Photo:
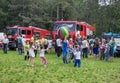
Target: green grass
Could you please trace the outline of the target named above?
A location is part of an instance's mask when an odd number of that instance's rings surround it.
[[[41,60],[39,57],[39,53],[35,59],[35,67],[27,67],[27,61],[24,61],[24,55],[20,56],[18,56],[17,52],[13,51],[9,51],[8,54],[3,54],[2,50],[1,52],[0,50],[0,83],[120,83],[120,58],[115,58],[113,63],[97,60],[96,60],[92,57],[91,57],[87,59],[82,59],[81,58],[82,62],[81,68],[75,68],[74,69],[72,61],[70,64],[63,64],[61,56],[59,59],[55,54],[48,54],[46,55],[47,61],[47,66],[45,69],[42,65],[41,67]]]

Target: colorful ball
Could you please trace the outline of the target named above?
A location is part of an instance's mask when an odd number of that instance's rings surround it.
[[[61,27],[58,31],[58,36],[62,39],[64,39],[66,36],[66,38],[69,37],[69,33],[67,29],[65,28],[67,27]]]

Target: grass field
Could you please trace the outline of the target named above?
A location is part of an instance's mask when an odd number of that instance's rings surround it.
[[[47,61],[47,66],[45,69],[41,64],[41,60],[39,57],[39,53],[35,59],[35,67],[29,67],[25,64],[27,64],[27,61],[24,61],[24,55],[19,56],[16,51],[9,51],[8,54],[3,54],[2,50],[1,52],[0,50],[0,83],[120,83],[120,58],[115,58],[113,63],[97,60],[96,60],[92,57],[87,58],[89,59],[82,59],[81,58],[82,62],[81,68],[75,68],[74,69],[72,61],[70,64],[63,64],[61,56],[59,59],[55,54],[48,54],[46,55]]]

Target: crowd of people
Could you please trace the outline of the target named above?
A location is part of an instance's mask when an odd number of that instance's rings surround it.
[[[77,40],[74,40],[71,38],[70,37],[68,41],[66,37],[64,40],[62,40],[58,37],[56,41],[56,48],[55,46],[57,55],[59,58],[61,53],[62,53],[63,62],[66,64],[67,64],[73,60],[74,62],[74,66],[75,68],[77,64],[79,68],[81,65],[81,57],[86,58],[88,58],[88,55],[92,55],[96,58],[94,59],[100,58],[98,59],[112,62],[114,57],[114,48],[116,44],[115,43],[114,36],[113,38],[112,36],[110,41],[106,41],[108,40],[104,38],[93,38],[87,39],[85,36],[84,38],[79,36],[75,39]]]
[[[74,41],[72,38],[64,38],[63,40],[59,37],[57,37],[56,41],[53,45],[53,42],[51,38],[47,39],[42,37],[41,39],[38,38],[33,36],[31,39],[31,42],[27,41],[24,37],[24,36],[19,35],[17,39],[17,50],[19,55],[21,55],[23,52],[25,56],[24,59],[27,60],[28,58],[28,64],[27,62],[28,67],[32,62],[32,66],[34,66],[34,59],[37,55],[39,53],[42,63],[43,66],[46,67],[47,59],[46,61],[45,53],[48,53],[49,50],[51,53],[51,49],[53,49],[54,47],[57,57],[60,57],[62,53],[62,59],[64,64],[67,64],[71,62],[74,62],[74,67],[78,66],[79,69],[81,66],[81,58],[87,58],[91,55],[94,55],[95,59],[100,58],[98,59],[112,62],[114,57],[113,51],[114,51],[115,44],[114,37],[113,38],[112,36],[110,41],[108,41],[104,38],[92,38],[88,39],[85,37],[78,36]],[[4,53],[7,53],[7,48],[9,41],[6,35],[5,34],[5,38],[3,40],[3,49]]]

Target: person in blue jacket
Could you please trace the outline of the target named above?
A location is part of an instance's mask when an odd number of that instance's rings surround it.
[[[65,38],[62,43],[62,56],[63,62],[64,64],[68,64],[67,60],[68,48],[68,43],[67,38]]]

